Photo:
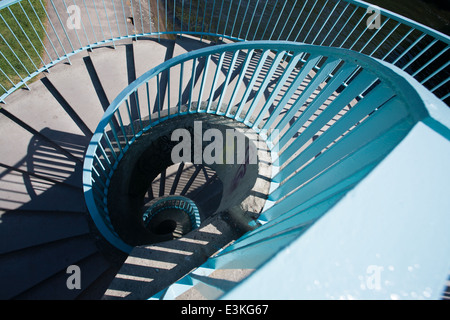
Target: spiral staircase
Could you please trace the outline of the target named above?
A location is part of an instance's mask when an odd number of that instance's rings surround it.
[[[384,266],[384,285],[390,298],[444,298],[448,266],[448,238],[443,230],[450,224],[445,212],[450,206],[445,197],[449,155],[449,113],[444,102],[449,98],[438,86],[439,100],[405,72],[361,54],[279,41],[246,42],[239,36],[211,38],[211,28],[185,32],[164,32],[160,29],[180,12],[167,8],[168,2],[156,0],[157,12],[150,13],[146,0],[131,3],[124,21],[119,23],[121,1],[113,1],[105,7],[105,30],[116,21],[119,29],[125,26],[127,34],[68,53],[60,53],[60,61],[52,60],[22,89],[18,83],[3,99],[0,118],[0,299],[177,299],[316,298],[387,297],[384,290],[367,290],[366,269],[370,264]],[[178,128],[191,125],[194,120],[202,121],[208,128],[250,128],[264,138],[257,151],[259,163],[253,178],[245,177],[238,192],[230,191],[231,179],[239,169],[187,162],[154,164],[142,197],[148,209],[147,222],[154,223],[165,237],[142,242],[137,229],[127,233],[129,221],[121,220],[120,207],[123,203],[121,184],[129,176],[135,150],[153,145],[144,162],[165,154],[168,141],[160,138]],[[196,223],[168,225],[153,218],[151,211],[161,199],[165,204],[162,212],[177,218],[190,210],[180,206],[182,199],[194,202]],[[72,264],[81,268],[81,289],[70,289],[67,284]],[[79,2],[93,18],[102,7]],[[199,12],[183,3],[184,15],[202,17]],[[211,12],[226,12],[225,2],[215,2]],[[74,32],[64,40],[54,39],[62,48],[75,38]],[[393,267],[404,266],[411,276],[404,278]],[[47,3],[50,21],[62,20],[50,14],[54,2]],[[305,284],[305,290],[292,290],[292,282]],[[90,21],[94,35],[105,32]],[[362,234],[380,244],[367,247],[371,240],[361,240]],[[165,5],[166,18],[158,16]],[[419,74],[422,69],[415,69],[408,74]],[[395,250],[405,250],[395,259]],[[406,221],[409,211],[414,222]],[[84,33],[90,31],[85,19]],[[280,129],[279,134],[264,129]],[[253,15],[250,25],[257,25]],[[138,181],[140,171],[133,176]]]

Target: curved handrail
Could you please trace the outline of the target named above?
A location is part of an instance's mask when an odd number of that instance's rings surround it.
[[[156,1],[157,8],[149,8],[149,18],[143,16],[144,11],[136,12],[137,8],[149,7],[146,0],[136,0],[131,2],[134,6],[131,11],[134,29],[130,32],[124,0],[89,4],[86,0],[64,0],[56,5],[53,0],[47,0],[49,5],[42,18],[50,21],[50,26],[45,34],[50,44],[47,51],[37,55],[30,40],[18,40],[17,35],[28,34],[27,39],[36,38],[36,32],[40,30],[44,21],[39,20],[27,30],[31,18],[37,17],[36,10],[41,1],[35,2],[36,8],[31,5],[29,11],[22,20],[16,19],[15,14],[9,9],[17,7],[15,12],[22,12],[29,0],[7,0],[0,3],[0,14],[11,17],[8,27],[1,31],[5,46],[1,54],[0,59],[6,62],[5,68],[0,73],[2,80],[0,88],[3,92],[0,101],[41,73],[61,61],[67,59],[78,52],[125,39],[146,36],[176,35],[189,34],[201,37],[226,38],[233,41],[260,40],[285,40],[352,49],[388,61],[404,69],[425,85],[442,100],[446,100],[450,95],[444,87],[448,80],[448,62],[445,57],[450,43],[448,36],[407,18],[362,1],[352,0],[305,1],[301,3],[293,0],[287,5],[288,1],[276,1],[275,5],[266,3],[260,4],[259,0],[249,0],[243,3],[239,0],[209,0],[201,1],[193,0],[186,2]],[[367,8],[377,8],[382,18],[380,28],[368,31],[366,25],[371,19],[367,14]],[[68,28],[69,20],[73,18],[73,12],[68,9],[73,5],[78,6],[81,15],[79,27],[72,29]],[[94,21],[100,23],[100,30],[94,31]],[[30,61],[35,65],[28,68],[23,65]],[[144,26],[143,20],[150,20],[150,26]],[[27,55],[19,59],[19,52],[23,56],[23,50]],[[249,33],[254,35],[252,39],[248,38]],[[241,30],[247,30],[245,37]],[[50,34],[57,39],[49,39]]]
[[[109,182],[121,159],[136,139],[155,125],[170,118],[191,113],[205,112],[232,118],[245,124],[261,134],[266,134],[265,129],[273,129],[283,125],[289,126],[288,133],[264,137],[283,152],[274,155],[285,167],[274,174],[272,191],[269,197],[270,203],[259,220],[264,223],[295,207],[292,201],[279,201],[288,194],[298,192],[297,187],[321,172],[322,168],[327,170],[370,140],[397,123],[404,123],[402,134],[385,145],[392,147],[415,123],[429,118],[435,107],[442,113],[448,111],[443,104],[404,72],[380,61],[346,49],[322,47],[283,41],[252,41],[209,47],[187,53],[171,59],[148,71],[121,92],[106,111],[90,143],[85,157],[83,180],[86,202],[96,224],[105,237],[117,247],[129,252],[130,247],[120,240],[108,220],[107,197]],[[329,111],[331,118],[341,112],[346,112],[342,121],[325,132],[310,149],[298,156],[294,152],[316,131],[304,132],[298,139],[291,140],[302,124],[298,119],[291,125],[289,116],[282,118],[280,122],[270,121],[274,114],[280,115],[283,107],[280,102],[272,113],[268,112],[273,100],[269,99],[258,107],[256,102],[248,108],[238,101],[246,99],[262,68],[263,60],[273,54],[266,76],[282,65],[287,71],[300,70],[290,89],[279,100],[287,102],[307,76],[312,77],[315,85],[323,84],[321,91],[324,96],[312,94],[313,84],[304,91],[313,97],[309,105],[311,110],[318,109],[328,95],[337,95],[323,114],[324,119],[313,123],[326,123]],[[332,150],[338,153],[330,158],[318,157],[317,171],[308,167],[310,172],[304,176],[291,175],[309,159],[319,153],[325,152],[334,139],[351,131],[352,126],[361,122],[373,114],[380,114],[380,122],[364,135],[349,134],[347,145],[342,151],[337,147]],[[195,68],[182,67],[187,65],[194,66],[201,60],[205,62],[204,68],[208,68],[212,56],[217,57],[220,67],[210,74],[212,81],[202,80],[198,82],[200,92],[206,92],[201,101],[208,101],[206,110],[195,103],[196,96],[193,84],[183,83],[183,72],[195,72]],[[160,87],[160,77],[164,72],[173,78],[179,74],[178,82],[168,83],[168,92],[177,92],[171,99],[179,102],[170,104],[156,100],[153,106],[149,98],[149,87]],[[230,86],[229,77],[239,54],[245,52],[240,73],[236,78],[241,79],[228,90],[234,94],[225,97],[226,87]],[[250,62],[256,56],[258,68],[251,71],[252,76],[247,80],[250,84],[241,98],[237,93]],[[292,105],[285,105],[288,114],[292,117],[308,97],[306,93]],[[133,118],[130,103],[130,96],[136,96],[139,102],[135,111],[137,118]],[[220,91],[215,100],[228,107],[225,111],[212,107],[213,95]],[[226,76],[221,91],[216,80],[221,72]],[[374,158],[380,160],[390,150],[386,149],[378,150]],[[142,88],[147,97],[139,101],[138,93]],[[232,58],[229,65],[222,64],[226,54]],[[346,108],[350,100],[356,104],[347,113]],[[363,131],[371,126],[358,125],[357,130]],[[182,97],[186,90],[189,97],[182,104]],[[439,125],[448,129],[448,124],[442,124],[439,119],[435,119]],[[290,63],[281,59],[291,55]],[[337,92],[344,82],[346,87]],[[276,187],[283,181],[283,188]],[[234,105],[240,106],[233,112]],[[191,79],[191,73],[184,79]],[[157,112],[150,112],[156,106]],[[146,108],[150,113],[144,115]],[[305,110],[304,115],[311,111]]]
[[[161,210],[166,209],[168,207],[177,209],[187,213],[190,219],[192,229],[200,228],[201,221],[199,212],[198,208],[194,202],[190,199],[183,196],[170,196],[159,199],[156,199],[146,210],[143,215],[143,219],[146,226],[152,218]]]

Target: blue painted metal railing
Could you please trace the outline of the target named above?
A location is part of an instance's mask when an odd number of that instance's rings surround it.
[[[143,215],[143,220],[145,225],[147,226],[151,220],[161,212],[165,210],[172,209],[179,210],[185,213],[189,216],[190,221],[192,230],[200,227],[201,221],[199,211],[197,207],[193,201],[188,198],[181,196],[171,196],[160,199],[155,200],[146,210]]]
[[[450,42],[448,36],[386,10],[372,7],[367,2],[351,0],[290,0],[286,1],[234,0],[196,0],[186,1],[156,0],[156,9],[146,0],[134,0],[127,2],[123,0],[5,0],[0,3],[1,26],[0,55],[3,67],[0,72],[1,96],[0,101],[42,72],[66,58],[70,63],[70,56],[82,50],[90,49],[96,46],[125,39],[151,35],[156,36],[182,34],[189,34],[201,37],[225,38],[234,41],[259,40],[286,40],[324,46],[347,48],[394,64],[413,76],[448,105],[450,94],[448,87],[449,73],[448,51]],[[37,37],[44,48],[40,53],[31,40]],[[379,21],[378,28],[367,27]],[[43,10],[44,14],[39,16],[37,10]],[[43,27],[48,20],[48,28]]]
[[[251,260],[252,267],[264,262],[281,247],[296,237],[334,205],[378,164],[408,133],[419,121],[423,122],[450,139],[449,111],[445,105],[404,73],[372,58],[348,50],[276,41],[258,41],[215,46],[199,50],[176,57],[147,72],[128,87],[116,98],[106,112],[95,133],[86,154],[83,179],[85,193],[89,210],[102,234],[117,247],[127,252],[131,248],[118,237],[109,221],[107,197],[110,180],[121,159],[133,143],[145,132],[154,126],[170,118],[186,114],[207,113],[228,117],[245,124],[263,137],[277,153],[273,152],[273,161],[279,160],[272,178],[272,185],[267,204],[258,221],[264,226],[244,237],[217,258],[221,263],[242,265]],[[242,261],[236,258],[234,252],[239,256],[240,248],[256,245],[272,238],[270,248],[253,259]],[[164,94],[161,83],[163,73],[169,79]],[[138,102],[134,106],[131,101],[132,97]]]

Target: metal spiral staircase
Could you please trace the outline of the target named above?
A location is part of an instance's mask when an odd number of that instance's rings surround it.
[[[449,266],[448,249],[449,203],[446,193],[449,177],[450,143],[450,113],[448,109],[448,37],[384,10],[381,28],[369,32],[365,26],[367,4],[359,1],[300,1],[272,3],[257,1],[205,1],[71,1],[11,0],[0,5],[3,22],[1,56],[7,62],[2,81],[0,183],[0,299],[224,299],[444,298]],[[258,136],[257,165],[246,167],[187,162],[173,163],[166,158],[172,147],[167,137],[177,128],[191,128],[199,120],[205,128],[238,129],[248,138]],[[3,19],[28,6],[36,16],[38,6],[45,7],[45,22],[25,14],[34,34],[46,24],[42,53],[35,56],[31,37],[18,36],[28,22]],[[71,264],[81,268],[81,291],[67,288],[68,268]],[[72,2],[80,8],[80,28],[70,29],[66,23]],[[370,288],[370,265],[383,269],[381,288]],[[20,60],[34,60],[37,70],[28,70]],[[11,59],[5,56],[6,51],[14,52],[13,41],[21,44]],[[135,226],[135,217],[147,227]],[[7,32],[18,35],[7,41]],[[28,52],[24,47],[26,41],[32,45]],[[386,45],[394,37],[395,47]]]

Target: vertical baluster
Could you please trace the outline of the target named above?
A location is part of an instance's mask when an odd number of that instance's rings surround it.
[[[222,115],[226,115],[226,111],[222,113],[219,112],[226,92],[228,88],[229,83],[234,70],[234,67],[236,63],[238,57],[241,51],[237,49],[233,54],[232,60],[229,68],[227,74],[221,94],[218,102],[218,106],[216,112],[216,114]]]
[[[170,98],[171,94],[171,86],[170,73],[170,69],[166,71],[167,73],[167,96],[168,112],[168,116],[170,119],[171,113],[171,102]]]
[[[281,18],[285,8],[288,2],[289,1],[285,1],[281,10],[279,13],[278,18],[275,24],[272,29],[272,32],[269,38],[269,40],[272,40],[272,37],[274,33],[278,26],[278,24]]]
[[[359,21],[355,24],[352,30],[348,33],[346,38],[344,40],[339,47],[341,48],[345,46],[344,45],[356,29],[361,23],[365,18],[365,15],[361,15],[361,17]],[[363,32],[360,36],[360,38],[366,29],[367,31],[367,28],[365,28],[364,27]],[[356,43],[358,41],[355,41],[351,47],[353,47]]]
[[[291,16],[293,12],[296,7],[298,0],[296,0],[294,4],[293,6],[292,4],[291,10],[288,16],[285,20],[285,22],[281,31],[278,36],[277,40],[281,40],[280,39]]]
[[[258,126],[269,109],[272,105],[281,90],[286,83],[288,78],[296,67],[297,64],[301,57],[301,54],[297,53],[291,58],[289,63],[286,67],[282,75],[278,81],[277,84],[266,101],[258,115],[252,126],[254,130],[258,130]]]
[[[136,133],[134,127],[134,120],[135,120],[131,113],[130,106],[128,99],[128,97],[125,101],[126,108],[130,122],[130,126],[132,131],[133,137],[136,137]]]
[[[202,41],[203,37],[204,28],[206,15],[207,4],[207,0],[205,0],[205,7],[203,16],[203,20],[201,24],[202,26],[201,30],[201,34],[200,41]]]
[[[151,9],[151,5],[150,0],[148,0],[149,16],[150,33],[151,34],[153,33],[152,26],[152,22],[151,13],[152,13]]]
[[[139,1],[139,6],[140,16],[141,26],[142,34],[145,34],[143,21],[143,17],[142,12],[143,12],[141,4],[141,0],[137,0]]]
[[[259,20],[257,26],[255,30],[254,35],[252,40],[255,40],[256,36],[257,36],[260,25],[262,20],[265,13],[266,7],[267,9],[267,3],[268,5],[269,1],[264,1],[264,6]],[[268,25],[268,20],[267,23]]]
[[[201,103],[203,99],[203,94],[205,86],[207,75],[208,77],[209,66],[211,58],[211,54],[206,57],[206,61],[205,66],[203,70],[202,82],[201,83],[198,99],[197,112],[201,112],[200,107],[201,107]]]
[[[113,119],[114,120],[115,120],[113,116],[110,121],[108,123],[111,129],[111,131],[116,142],[119,150],[120,156],[123,156],[124,152],[124,151],[121,145],[120,140],[117,133]],[[105,128],[103,132],[103,135],[107,135],[106,129],[106,125]]]
[[[97,20],[99,24],[101,32],[103,39],[103,41],[106,41],[106,37],[103,30],[102,23],[101,23],[97,8],[95,1],[96,0],[92,0],[94,7],[95,15],[96,13]]]
[[[167,4],[168,0],[165,0],[165,31],[168,31],[168,15],[167,17],[168,13]]]
[[[309,11],[309,12],[306,18],[303,22],[302,26],[297,35],[297,36],[294,41],[297,42],[300,35],[307,22],[315,7],[318,2],[319,1],[315,1],[315,2],[312,7]],[[304,40],[306,40],[305,38]],[[303,40],[302,42],[304,42]]]
[[[414,77],[426,68],[432,63],[436,60],[450,48],[450,46],[447,46],[446,48],[441,51],[431,59],[430,59],[420,68],[415,72],[411,75]]]
[[[244,15],[242,17],[242,22],[237,38],[240,38],[241,32],[246,20],[248,10],[251,0],[248,0],[247,3],[246,9]],[[250,28],[250,25],[247,27]]]
[[[158,37],[158,41],[160,41],[160,20],[159,5],[159,0],[157,0],[157,27]]]
[[[249,66],[254,53],[254,49],[250,49],[252,50],[249,50],[246,57],[241,70],[235,87],[233,91],[232,95],[228,104],[228,107],[226,111],[226,116],[229,117],[233,117],[233,115],[231,114],[234,102],[238,94],[239,90],[241,86],[246,73]]]
[[[107,12],[106,7],[105,0],[102,0],[104,9],[107,22],[108,27],[111,35],[111,37],[113,44],[114,48],[116,48],[115,42],[114,39],[114,34],[113,36],[111,25],[109,20],[109,16]]]
[[[191,31],[190,24],[191,18],[190,20],[191,16],[192,6],[192,1],[193,0],[189,1],[189,8],[188,23],[188,28],[187,32],[190,32]]]
[[[49,36],[46,29],[43,24],[42,21],[36,11],[30,0],[28,0],[28,3],[32,9],[40,25],[46,36],[46,38],[49,42],[53,49],[57,57],[59,57],[59,56],[53,42]],[[49,56],[50,61],[52,61],[52,59],[50,55]]]
[[[226,0],[222,0],[221,3],[221,7],[219,13],[218,21],[217,22],[216,34],[219,34],[219,29],[220,23],[222,16],[222,12],[225,1]]]
[[[247,40],[248,35],[250,30],[253,23],[253,22],[256,12],[257,9],[259,4],[259,0],[257,0],[255,7],[251,16],[251,19],[247,29],[247,32],[244,38],[244,40]]]
[[[302,67],[284,95],[266,121],[263,126],[262,130],[269,130],[272,124],[281,112],[285,107],[291,98],[305,78],[310,72],[319,62],[323,57],[319,55],[311,55],[308,60]]]
[[[25,85],[28,90],[30,90],[30,89],[26,83],[21,76],[10,62],[5,56],[1,50],[0,49],[0,54],[7,63],[9,66],[14,72],[20,78],[22,83]],[[2,72],[15,87],[15,83],[7,76],[6,75],[2,69]],[[2,38],[4,37],[2,36],[1,36]]]
[[[32,28],[34,32],[42,47],[46,53],[51,62],[51,60],[52,60],[48,51],[42,40],[39,35],[34,25],[31,21],[27,13],[24,9],[21,2],[18,3],[23,13],[26,17],[28,22]],[[41,58],[41,62],[42,60],[43,65],[45,65],[45,61],[44,63],[42,56]]]
[[[339,37],[342,34],[344,34],[344,31],[345,29],[352,19],[354,15],[358,9],[358,8],[359,7],[355,6],[352,12],[348,18],[346,20],[344,24],[340,29],[341,30],[335,33],[336,34],[333,40],[330,44],[329,46],[332,47],[334,43]]]
[[[275,146],[278,150],[281,146],[285,146],[291,138],[295,135],[311,116],[319,110],[319,109],[326,101],[342,84],[354,71],[359,68],[355,65],[347,63],[345,63],[333,76],[331,79],[302,113],[290,126],[288,130],[281,136],[279,140]]]
[[[74,30],[75,32],[76,37],[80,45],[80,48],[83,48],[83,45],[78,34],[76,26],[71,30]],[[70,17],[71,17],[67,6],[65,0],[62,0],[64,7],[65,7],[68,18],[70,19]],[[81,17],[80,18],[81,20]]]
[[[142,119],[141,115],[140,106],[139,97],[137,91],[137,90],[133,92],[134,97],[136,102],[136,109],[139,122],[139,124],[142,132],[143,128]]]
[[[146,93],[147,103],[149,118],[149,126],[151,125],[152,121],[151,114],[152,116],[151,105],[150,94],[148,80],[145,85],[146,85]]]
[[[314,29],[315,25],[322,13],[328,3],[328,0],[327,0],[325,4],[322,7],[318,15],[317,15],[315,20],[309,29],[309,30],[305,38],[304,37],[304,41],[305,43],[307,39],[312,30]]]
[[[249,126],[251,126],[250,119],[259,101],[265,92],[269,84],[272,80],[273,76],[280,64],[283,58],[287,51],[278,51],[269,69],[265,75],[264,79],[250,106],[244,119],[244,123]]]
[[[402,52],[402,54],[397,57],[392,64],[396,65],[399,60],[404,57],[407,53],[421,41],[423,40],[426,35],[425,33],[422,33],[420,37],[415,40],[407,49]]]
[[[7,74],[3,71],[4,70],[0,68],[0,70],[4,77],[10,82],[13,87],[15,86],[15,83],[11,81],[11,80]],[[1,89],[2,88],[6,94],[7,90],[8,91],[3,85],[2,86],[0,82]],[[3,102],[2,100],[1,102]]]
[[[430,90],[430,91],[434,93],[434,92],[445,84],[450,81],[450,78],[448,78],[444,80]]]
[[[189,98],[188,107],[188,112],[191,113],[192,103],[193,102],[192,99],[195,83],[196,70],[197,62],[197,58],[194,58],[193,60],[191,77],[190,84]]]
[[[402,23],[397,23],[397,25],[393,28],[391,30],[387,36],[381,41],[380,41],[378,45],[378,46],[368,55],[372,57],[377,51],[378,53],[379,48],[381,48],[381,47],[385,42],[398,28],[401,24]]]
[[[121,31],[120,30],[119,19],[118,21],[117,11],[115,5],[115,0],[111,0],[113,8],[115,20],[116,20],[117,27],[118,33],[118,35],[119,39],[122,35]]]
[[[87,16],[90,24],[93,35],[94,35],[95,43],[98,43],[98,41],[95,30],[94,29],[93,25],[88,8],[87,7],[85,0],[83,0],[84,8],[85,6]]]
[[[438,69],[433,72],[433,73],[423,80],[421,82],[422,86],[423,85],[428,81],[435,76],[440,72],[446,68],[450,65],[450,61],[447,62],[447,63],[442,66]]]
[[[38,69],[34,62],[31,58],[26,50],[11,28],[10,27],[6,20],[4,19],[2,14],[0,14],[0,17],[7,27],[10,32],[13,36],[16,41],[19,45],[22,50],[33,65],[36,71]],[[4,42],[15,57],[20,63],[29,76],[30,72],[23,63],[21,59],[18,57],[16,53],[10,45],[3,36],[4,35],[0,34],[1,37]]]
[[[341,61],[340,59],[333,59],[329,58],[308,84],[306,88],[302,92],[293,105],[288,111],[279,123],[275,126],[275,130],[283,130],[298,111],[304,104],[307,100],[325,79],[329,77],[330,73],[338,66]]]
[[[56,14],[61,26],[64,33],[67,39],[72,50],[73,53],[75,50],[68,34],[65,27],[63,22],[55,5],[54,6],[53,0],[50,0],[50,2]],[[55,32],[56,34],[56,31]]]
[[[182,1],[181,17],[181,33],[183,33],[184,21],[184,2],[186,1]]]
[[[402,39],[400,41],[396,42],[396,45],[392,47],[390,51],[389,52],[385,54],[385,56],[381,58],[381,60],[385,60],[402,42],[416,29],[412,28],[402,37]]]
[[[216,2],[216,0],[214,0],[212,7],[211,14],[209,18],[210,18],[210,22],[208,32],[209,33],[213,32],[211,31],[212,27],[212,22],[214,19],[214,13]]]
[[[433,41],[426,47],[420,52],[414,56],[414,58],[409,61],[406,65],[402,67],[402,70],[405,70],[421,56],[427,51],[434,45],[439,41],[436,39]],[[430,58],[429,61],[431,60]]]
[[[158,122],[161,118],[161,116],[160,112],[162,108],[161,94],[160,81],[160,74],[158,74],[156,78],[157,80],[157,106]]]
[[[287,37],[286,36],[286,40],[289,40],[290,36],[291,38],[292,33],[294,30],[294,26],[296,26],[298,22],[298,21],[302,15],[305,7],[308,2],[308,0],[306,0],[303,5],[299,13],[298,14],[296,19]]]
[[[222,35],[223,34],[224,35],[226,34],[226,30],[228,25],[228,22],[230,18],[230,14],[233,2],[233,0],[231,0],[230,5],[228,9],[228,11],[225,24],[223,31]],[[230,34],[231,36],[233,35],[231,34]]]
[[[261,54],[258,63],[246,89],[234,118],[235,119],[239,121],[241,120],[239,117],[241,112],[242,112],[244,107],[247,102],[247,100],[258,78],[267,58],[270,52],[268,49]]]
[[[222,52],[220,56],[218,65],[217,66],[213,81],[211,88],[210,94],[208,100],[207,108],[206,112],[209,113],[211,112],[211,106],[214,99],[214,96],[215,88],[217,84],[219,77],[220,74],[222,70],[223,61],[225,56],[225,52]],[[221,106],[217,106],[216,113],[220,107]]]
[[[125,9],[124,5],[123,0],[121,0],[122,7],[122,11],[123,15],[125,28],[127,37],[129,36],[127,21],[126,15],[125,13]]]
[[[200,1],[202,0],[199,0],[196,2],[197,8],[195,22],[195,27],[194,32],[197,32],[198,20],[200,5]]]
[[[178,114],[181,114],[182,94],[183,96],[183,80],[184,66],[184,62],[181,62],[180,67],[180,78],[178,98]]]
[[[130,0],[130,2],[131,12],[133,21],[134,37],[136,41],[137,39],[137,34],[136,25],[137,21],[136,21],[134,13],[134,9],[133,0]]]
[[[326,39],[329,37],[337,23],[338,23],[346,11],[347,9],[350,5],[350,3],[347,3],[347,4],[343,10],[341,12],[338,18],[336,19],[335,20],[334,24],[333,24],[327,34],[319,45],[323,45]],[[341,3],[341,1],[339,0],[337,4]],[[331,18],[331,13],[330,16]]]
[[[311,44],[314,44],[316,40],[321,33],[323,29],[328,23],[328,22],[332,15],[335,11],[337,7],[340,3],[340,1],[337,1],[335,5],[331,11],[330,12],[328,16],[325,21],[326,22],[323,22],[322,26],[318,32],[317,31],[316,35],[312,41]]]
[[[237,5],[236,13],[233,24],[232,29],[230,34],[233,38],[235,36],[233,35],[236,22],[239,14],[241,3],[242,0],[239,0],[238,7]]]
[[[111,141],[106,132],[106,130],[104,130],[103,137],[105,140],[110,150],[113,157],[116,162],[118,161],[118,156],[115,151]]]
[[[265,40],[264,37],[269,26],[276,8],[278,4],[278,1],[280,0],[276,0],[274,7],[273,6],[271,14],[268,20],[267,21],[265,29],[261,37],[261,40]],[[270,37],[269,38],[270,40]]]
[[[121,130],[125,140],[126,145],[130,144],[129,143],[128,139],[123,123],[119,108],[118,107],[116,111],[115,112],[116,116],[117,115],[119,123],[119,126]],[[120,139],[119,142],[120,144]]]
[[[360,52],[362,53],[364,50],[369,44],[383,28],[387,23],[389,20],[390,22],[390,18],[387,18],[380,27],[379,29],[378,27],[371,37],[359,51]]]

